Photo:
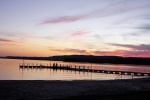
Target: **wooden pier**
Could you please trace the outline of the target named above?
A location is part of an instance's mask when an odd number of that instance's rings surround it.
[[[31,64],[19,64],[19,67],[23,69],[29,68],[30,69],[36,68],[37,69],[43,69],[44,68],[58,70],[63,70],[78,71],[84,72],[99,73],[113,74],[126,75],[141,76],[150,76],[150,73],[139,72],[125,71],[118,71],[110,70],[106,70],[92,69],[91,66],[73,66],[69,65],[71,66],[67,65],[59,65],[55,64],[57,65],[53,64],[52,66],[50,65],[46,65],[38,64],[40,65],[36,64],[37,65]]]

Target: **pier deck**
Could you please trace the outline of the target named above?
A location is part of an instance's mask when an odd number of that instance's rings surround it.
[[[86,66],[73,66],[73,67],[68,65],[64,66],[64,65],[57,66],[59,65],[51,65],[53,66],[49,65],[45,66],[46,65],[36,65],[32,64],[34,65],[26,64],[20,64],[19,67],[23,69],[27,68],[34,69],[32,68],[40,69],[38,68],[43,69],[44,68],[58,70],[64,70],[77,71],[86,72],[99,73],[114,74],[126,75],[141,76],[150,76],[150,73],[139,72],[125,71],[120,71],[108,70],[94,69],[90,69],[89,65],[88,67]]]

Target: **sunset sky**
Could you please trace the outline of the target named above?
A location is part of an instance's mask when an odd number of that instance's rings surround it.
[[[44,56],[63,55],[80,54],[87,55],[110,56],[138,57],[150,57],[150,0],[0,0],[0,56]]]

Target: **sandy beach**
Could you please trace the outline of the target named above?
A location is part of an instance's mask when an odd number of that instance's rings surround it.
[[[36,100],[42,99],[57,100],[61,99],[66,100],[74,100],[78,99],[87,100],[112,100],[112,98],[117,100],[124,99],[136,99],[149,100],[150,98],[150,78],[146,78],[144,79],[137,79],[127,80],[129,79],[123,80],[111,80],[103,81],[89,80],[85,80],[65,81],[57,81],[37,80],[0,80],[0,98],[3,100],[3,99],[7,100],[22,99],[28,99],[33,100],[38,99]]]

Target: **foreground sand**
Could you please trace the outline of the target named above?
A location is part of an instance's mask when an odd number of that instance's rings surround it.
[[[26,99],[34,100],[37,99],[49,99],[54,100],[52,99],[69,100],[75,100],[79,99],[84,100],[113,100],[111,99],[120,100],[125,100],[123,99],[133,100],[137,99],[142,100],[150,100],[150,78],[146,78],[148,79],[143,79],[123,80],[119,80],[99,81],[90,80],[78,81],[40,81],[42,80],[36,81],[38,80],[34,81],[20,80],[22,81],[17,80],[13,81],[11,80],[5,81],[1,80],[0,83],[0,99],[3,100]]]

